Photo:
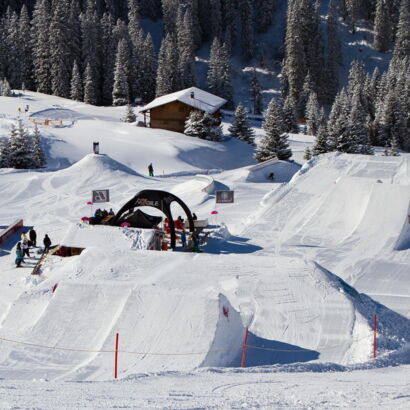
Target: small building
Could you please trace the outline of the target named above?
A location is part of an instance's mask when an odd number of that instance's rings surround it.
[[[224,99],[195,87],[191,87],[186,89],[162,96],[157,98],[145,106],[141,111],[144,115],[144,121],[147,126],[147,118],[148,116],[150,128],[158,128],[178,132],[183,132],[186,121],[191,111],[196,110],[208,113],[218,118],[221,116],[220,109],[227,101]]]

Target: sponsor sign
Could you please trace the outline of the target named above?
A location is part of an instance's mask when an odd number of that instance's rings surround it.
[[[230,191],[227,190],[223,191],[216,191],[216,203],[234,203],[234,191]]]
[[[99,203],[110,202],[109,194],[109,190],[108,189],[106,190],[93,190],[92,193],[92,202],[95,203]]]

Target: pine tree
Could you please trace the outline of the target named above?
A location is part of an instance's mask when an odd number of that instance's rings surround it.
[[[32,149],[33,153],[32,154],[33,168],[43,168],[46,164],[46,159],[43,148],[42,147],[40,133],[38,129],[37,124],[35,124],[33,137],[32,138]]]
[[[221,4],[221,0],[210,0],[210,7],[209,9],[211,25],[211,38],[216,38],[221,41],[222,41],[222,16],[221,11],[222,13]]]
[[[102,102],[105,105],[112,105],[112,96],[115,60],[117,45],[118,41],[114,33],[114,28],[115,28],[113,16],[105,12],[101,20],[101,29],[102,51],[102,88],[101,92]]]
[[[307,134],[312,135],[316,135],[319,127],[319,105],[316,92],[311,92],[308,101],[306,108],[306,114],[305,116],[307,120]]]
[[[12,96],[12,91],[9,83],[7,79],[5,78],[2,80],[0,80],[0,96]]]
[[[202,120],[205,126],[207,131],[207,135],[206,139],[210,141],[218,142],[222,140],[222,128],[220,125],[220,121],[215,117],[211,114],[205,112]]]
[[[377,0],[375,21],[374,24],[375,35],[374,36],[374,45],[375,49],[381,52],[385,52],[389,50],[392,35],[391,30],[391,23],[389,13],[389,8],[387,4],[386,0]]]
[[[156,80],[156,70],[157,72],[155,53],[151,35],[148,34],[144,42],[142,61],[143,63],[143,71],[142,98],[144,103],[147,103],[151,101],[155,98]]]
[[[241,31],[240,35],[242,56],[245,61],[249,61],[253,56],[254,43],[253,26],[253,9],[250,0],[238,0],[239,2],[238,8],[240,15],[240,25]]]
[[[191,13],[189,8],[183,15],[180,8],[179,19],[177,22],[177,36],[179,55],[179,59],[178,68],[180,76],[180,86],[182,89],[191,87],[196,85],[195,55],[194,50],[193,21]]]
[[[274,158],[281,160],[287,160],[292,156],[292,152],[289,147],[287,134],[283,132],[283,121],[280,109],[274,99],[272,99],[268,107],[263,127],[266,133],[265,137],[262,140],[256,151],[255,158],[258,162],[262,162]]]
[[[195,137],[202,139],[206,139],[207,135],[207,131],[206,127],[203,122],[203,113],[197,110],[192,110],[190,114],[185,123],[184,135]]]
[[[156,82],[156,97],[171,93],[179,90],[180,88],[178,68],[178,57],[175,37],[171,36],[173,35],[167,34],[163,40],[161,46],[158,59],[158,64]]]
[[[10,149],[10,154],[9,163],[11,167],[18,169],[27,169],[33,167],[33,163],[31,143],[26,128],[25,130],[21,120],[19,120],[17,130],[13,124],[10,133],[9,145]]]
[[[258,80],[257,73],[255,68],[253,68],[252,73],[250,87],[251,100],[253,103],[253,113],[256,114],[261,114],[262,112],[262,99],[261,88]]]
[[[126,66],[127,64],[127,51],[125,39],[121,39],[118,45],[115,67],[114,76],[114,82],[112,98],[114,106],[119,106],[129,103],[129,91]]]
[[[307,146],[304,153],[304,157],[303,158],[307,161],[308,161],[312,158],[312,154],[310,148],[308,147]]]
[[[339,150],[339,140],[343,135],[343,139],[347,137],[348,122],[350,113],[350,106],[348,98],[346,93],[343,88],[336,96],[334,103],[333,103],[327,126],[328,130],[328,145],[329,151]]]
[[[409,0],[401,0],[400,11],[400,15],[398,24],[397,29],[396,39],[393,56],[395,60],[400,59],[406,57],[410,55],[410,19]]]
[[[129,104],[126,105],[126,110],[125,114],[123,118],[123,121],[128,123],[132,123],[136,121],[136,115],[134,111],[132,106]]]
[[[397,141],[395,137],[394,136],[388,145],[387,143],[384,153],[385,156],[400,156],[399,152],[398,151],[398,145]]]
[[[257,33],[263,33],[267,31],[271,25],[272,25],[276,0],[254,0],[255,20],[256,24],[257,22],[256,28]]]
[[[71,56],[71,33],[68,25],[69,21],[69,6],[66,0],[59,0],[55,7],[49,30],[50,36],[50,56],[51,90],[54,95],[60,96],[66,98],[70,96],[70,82],[72,66]]]
[[[209,91],[214,94],[218,95],[220,91],[220,64],[221,44],[218,38],[215,37],[212,44],[210,51],[210,56],[207,75],[207,82]]]
[[[33,59],[31,46],[30,43],[30,34],[31,28],[30,23],[30,19],[26,5],[23,5],[20,14],[19,20],[18,41],[18,48],[20,64],[20,72],[21,84],[18,84],[21,88],[24,83],[28,90],[34,90],[34,85],[32,73],[33,68],[32,63]]]
[[[10,167],[10,148],[9,139],[3,139],[5,140],[0,140],[0,168],[6,168]]]
[[[335,0],[331,0],[329,4],[329,9],[327,21],[327,47],[326,70],[326,77],[327,82],[325,103],[332,103],[338,91],[339,85],[339,66],[342,62],[341,45],[338,33],[339,30],[338,25],[336,2]]]
[[[94,76],[92,67],[90,63],[88,63],[85,70],[84,77],[84,102],[90,104],[95,105],[97,102],[96,94],[97,94],[94,80]]]
[[[20,88],[22,83],[21,72],[20,58],[19,51],[19,21],[18,16],[16,12],[10,12],[10,9],[8,9],[4,20],[6,25],[5,28],[5,38],[7,58],[6,61],[6,75],[10,83],[13,88]]]
[[[50,45],[49,24],[51,12],[51,0],[39,0],[36,4],[32,21],[32,31],[31,38],[33,54],[34,74],[35,83],[38,92],[49,94],[51,93],[51,77],[50,56],[51,50]]]
[[[298,133],[299,131],[298,124],[297,122],[295,113],[296,109],[296,102],[292,99],[293,98],[289,95],[286,99],[283,106],[283,116],[284,128],[284,132],[291,133]]]
[[[315,137],[315,142],[312,151],[312,155],[315,156],[325,153],[329,152],[328,138],[328,134],[326,125],[322,124],[321,124],[318,129],[317,133]]]
[[[83,99],[83,86],[79,68],[77,63],[75,60],[73,67],[71,79],[71,85],[70,98],[73,100],[78,101],[82,101]]]
[[[235,111],[233,124],[228,128],[228,130],[231,136],[238,139],[248,143],[248,144],[253,145],[254,141],[254,132],[250,125],[247,117],[247,113],[242,103],[239,103]]]

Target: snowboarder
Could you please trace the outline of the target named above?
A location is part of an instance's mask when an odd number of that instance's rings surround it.
[[[35,227],[31,228],[29,232],[29,236],[31,243],[33,247],[36,247],[36,241],[37,235],[35,230],[34,229],[34,228]]]
[[[152,163],[150,163],[148,167],[149,176],[152,177],[154,176],[154,172]]]
[[[186,231],[184,230],[183,229],[180,235],[181,242],[183,247],[185,248],[187,243],[186,240],[187,240]]]
[[[48,253],[51,245],[51,241],[47,234],[45,234],[45,236],[43,240],[44,248],[44,253]]]
[[[22,247],[23,257],[26,256],[30,258],[29,249],[29,244],[27,238],[23,240]]]
[[[19,241],[17,244],[16,253],[16,257],[15,264],[16,262],[16,267],[21,267],[21,263],[24,261],[24,257],[22,247],[21,249],[21,244]]]

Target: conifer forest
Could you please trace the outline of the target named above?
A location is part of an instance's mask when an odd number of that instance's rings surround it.
[[[246,119],[247,111],[264,116],[264,126],[268,137],[278,139],[282,133],[298,132],[298,122],[304,118],[307,133],[315,136],[315,143],[309,156],[336,150],[349,153],[372,154],[374,145],[385,147],[387,155],[395,155],[398,149],[410,151],[410,0],[2,0],[0,4],[0,95],[11,95],[14,90],[31,90],[97,105],[126,105],[138,98],[147,103],[160,96],[196,85],[227,100],[226,109],[236,110],[236,121],[230,129],[232,135],[252,144],[253,136]],[[371,72],[359,57],[346,65],[345,52],[349,47],[347,34],[353,35],[364,27],[369,32],[367,39],[376,56],[385,56],[390,63],[381,69],[376,65]],[[234,85],[235,75],[244,68],[249,68],[246,87],[250,103],[245,108]],[[268,84],[260,85],[260,71],[273,71],[271,88],[278,90],[271,102],[260,98]],[[281,150],[284,159],[289,157],[285,141],[281,141]],[[260,145],[256,157],[260,160],[266,157]],[[349,71],[348,78],[341,78],[343,69]]]

